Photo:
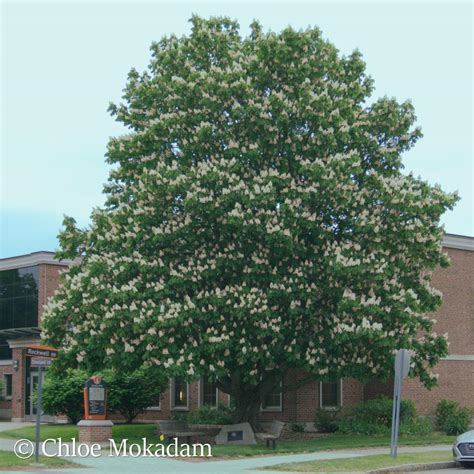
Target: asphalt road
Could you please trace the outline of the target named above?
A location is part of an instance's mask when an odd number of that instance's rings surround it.
[[[422,471],[422,474],[459,474],[463,472],[466,474],[469,474],[474,473],[474,469],[465,469],[461,467],[459,468],[444,469],[438,470]],[[417,471],[416,474],[420,474],[421,471]],[[415,474],[415,472],[414,471],[409,474]]]

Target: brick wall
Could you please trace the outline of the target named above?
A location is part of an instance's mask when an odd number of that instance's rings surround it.
[[[12,401],[10,400],[0,400],[0,418],[11,418]],[[4,379],[4,375],[11,374],[14,378],[14,370],[12,364],[7,365],[0,365],[0,379],[3,384],[3,388],[5,389]],[[13,392],[13,386],[11,391]],[[12,380],[13,383],[13,377]]]
[[[37,267],[39,267],[39,284],[38,305],[39,309],[38,320],[41,321],[42,317],[43,310],[43,306],[47,303],[48,298],[53,295],[59,284],[60,273],[66,269],[66,267],[62,265],[41,264]]]
[[[18,371],[13,371],[12,390],[12,399],[11,403],[12,407],[12,418],[19,420],[23,419],[25,412],[25,399],[26,395],[25,376],[25,362],[24,350],[20,348],[16,348],[12,350],[12,360],[18,360],[19,364]]]
[[[443,293],[443,304],[433,316],[437,321],[434,327],[434,331],[439,334],[448,333],[449,347],[449,352],[452,357],[461,356],[474,356],[474,252],[459,249],[443,248],[452,261],[449,268],[438,268],[433,274],[433,286]],[[411,399],[415,401],[420,414],[434,414],[437,402],[441,399],[457,400],[461,405],[469,407],[474,410],[474,360],[442,360],[432,371],[439,375],[438,386],[429,391],[416,379],[405,380],[403,387],[403,398]],[[366,385],[364,397],[368,399],[380,394],[391,397],[393,393],[393,382],[384,383],[376,380]]]
[[[405,380],[403,388],[403,398],[411,399],[415,401],[420,414],[434,414],[437,402],[442,399],[457,400],[462,406],[466,406],[474,411],[474,361],[456,361],[446,360],[439,363],[435,370],[439,375],[439,385],[431,390],[427,390],[418,380]]]
[[[433,286],[443,293],[443,304],[434,316],[437,321],[434,330],[439,334],[448,333],[450,344],[449,350],[451,354],[457,354],[474,355],[474,252],[464,250],[445,248],[444,250],[449,256],[451,260],[451,266],[444,269],[440,268],[435,271],[433,277]]]

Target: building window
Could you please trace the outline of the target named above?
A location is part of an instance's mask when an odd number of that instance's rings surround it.
[[[208,381],[207,379],[202,379],[200,383],[200,404],[203,406],[217,406],[218,402],[218,391],[217,386],[215,382]]]
[[[282,382],[279,383],[281,384],[277,384],[272,391],[267,394],[262,404],[262,411],[282,411],[282,400],[283,396],[282,391]]]
[[[161,394],[156,401],[155,404],[147,408],[147,410],[161,410]]]
[[[39,274],[37,266],[0,271],[0,329],[6,329],[30,327],[38,327],[38,290]],[[6,344],[2,340],[0,344]]]
[[[5,338],[0,338],[0,360],[11,360],[12,358],[12,350],[7,342]]]
[[[171,393],[172,409],[188,409],[188,384],[184,380],[177,378],[172,379],[171,386]]]
[[[320,408],[336,408],[342,406],[342,381],[320,382]]]
[[[12,396],[12,374],[5,374],[4,377],[4,388],[3,386],[4,398],[7,400],[11,400]]]

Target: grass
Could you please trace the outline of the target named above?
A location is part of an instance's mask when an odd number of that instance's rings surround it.
[[[214,456],[253,456],[258,455],[304,453],[328,450],[379,447],[390,447],[390,437],[385,436],[349,435],[335,434],[323,437],[296,441],[291,440],[278,442],[275,450],[266,448],[265,444],[260,444],[248,446],[213,446],[212,452]],[[416,446],[446,444],[452,444],[456,437],[437,434],[425,436],[402,436],[399,440],[399,445],[404,446]]]
[[[407,464],[412,464],[432,462],[452,461],[452,455],[447,451],[431,451],[426,453],[421,452],[417,453],[403,454],[399,454],[396,459],[391,458],[388,454],[380,455],[372,455],[359,457],[331,460],[327,460],[280,464],[263,468],[263,470],[301,472],[337,472],[341,471],[360,472],[364,472],[376,469],[391,467]]]
[[[17,467],[29,467],[34,461],[34,456],[28,459],[21,459],[16,456],[14,452],[0,451],[0,469],[4,468]],[[40,463],[52,468],[61,467],[81,467],[76,464],[65,460],[65,459],[57,457],[49,458],[44,456],[40,456]]]
[[[156,424],[115,424],[112,430],[114,441],[120,441],[127,438],[130,442],[140,441],[144,436],[150,442],[160,442],[159,437],[156,433]],[[76,425],[51,425],[41,424],[40,438],[43,441],[49,438],[61,439],[66,442],[71,441],[74,437],[77,441],[79,438],[79,430]],[[5,438],[24,439],[35,440],[35,426],[21,428],[0,432],[0,437]]]
[[[285,440],[278,442],[275,450],[266,448],[264,443],[247,446],[212,446],[213,457],[232,457],[313,452],[327,450],[378,447],[388,447],[390,443],[390,438],[386,436],[368,436],[360,435],[356,436],[350,435],[335,434],[317,438],[298,440]],[[131,442],[141,441],[145,437],[149,443],[161,443],[156,431],[156,424],[116,424],[113,428],[113,438],[117,443],[126,438]],[[41,439],[60,438],[64,441],[69,441],[73,438],[78,439],[78,428],[74,425],[41,425]],[[409,446],[418,446],[438,444],[451,444],[456,437],[437,434],[425,436],[400,436],[400,445]],[[34,440],[35,434],[35,426],[0,432],[0,437],[18,439],[23,438]]]

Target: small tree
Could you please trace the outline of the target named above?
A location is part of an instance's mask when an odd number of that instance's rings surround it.
[[[141,413],[148,407],[158,405],[167,381],[155,368],[147,369],[142,369],[129,373],[125,373],[121,371],[116,371],[110,374],[106,379],[109,389],[108,406],[110,410],[118,411],[126,420],[129,423],[133,422],[137,415]]]
[[[86,372],[82,370],[72,369],[60,372],[54,370],[48,371],[43,387],[42,404],[43,409],[46,414],[55,416],[62,415],[66,415],[72,423],[76,423],[84,417],[84,384],[88,377]]]

